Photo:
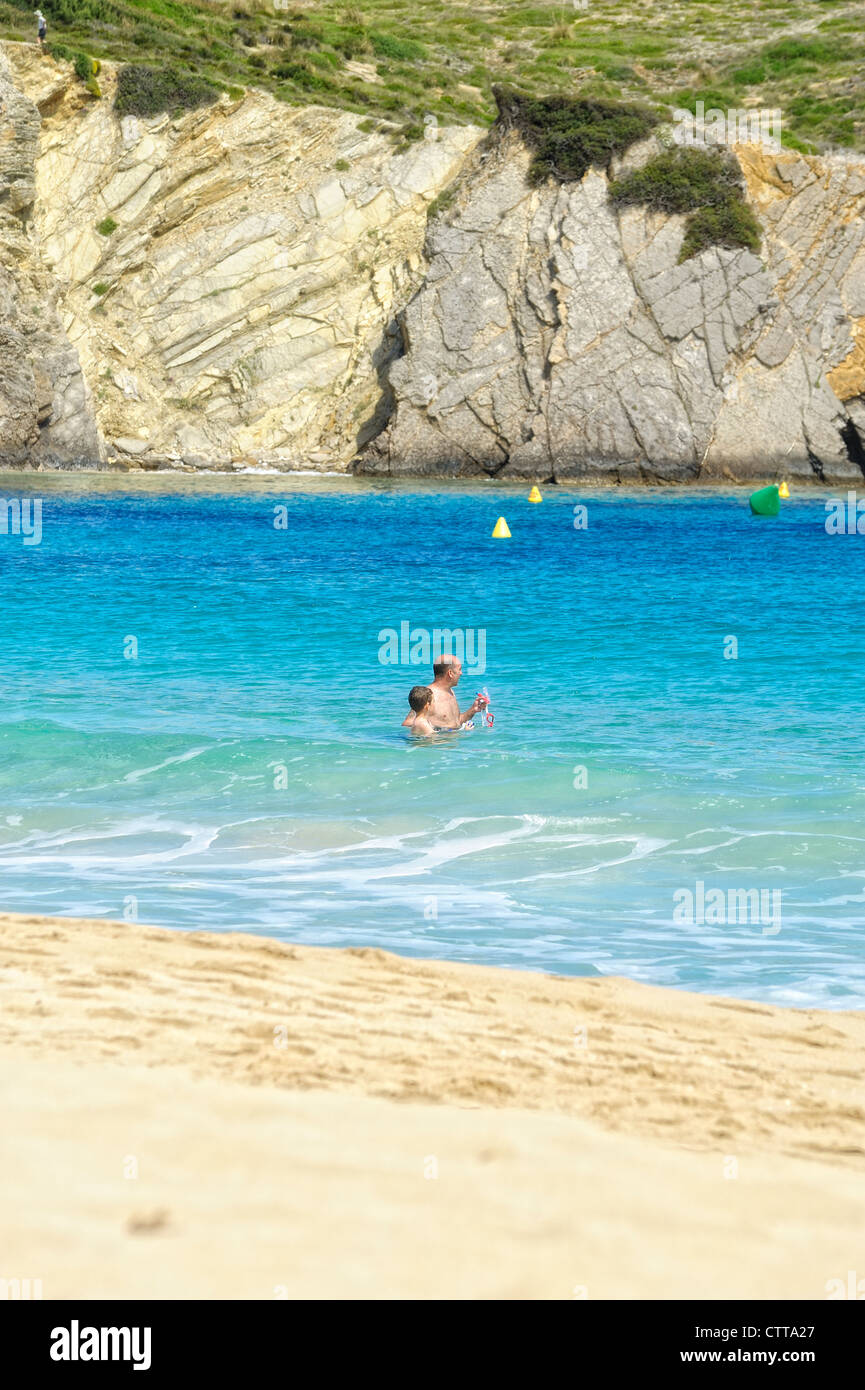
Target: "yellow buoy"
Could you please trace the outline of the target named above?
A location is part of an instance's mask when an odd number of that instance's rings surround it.
[[[533,485],[530,492],[527,500],[531,503],[540,503],[542,500],[542,496],[537,485]]]
[[[511,538],[511,533],[504,517],[500,517],[497,521],[492,533],[492,538]]]
[[[788,485],[786,481],[782,481],[779,488],[779,497],[783,499],[789,499],[790,495]]]

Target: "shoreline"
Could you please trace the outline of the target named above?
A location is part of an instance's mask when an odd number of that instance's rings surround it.
[[[859,483],[827,483],[815,478],[779,474],[746,480],[718,479],[638,482],[599,479],[596,474],[585,480],[570,478],[555,481],[485,475],[456,478],[452,476],[417,473],[381,474],[335,470],[223,469],[148,469],[11,467],[0,465],[0,488],[6,480],[28,480],[39,477],[41,483],[85,481],[89,483],[144,484],[153,489],[182,482],[200,481],[205,487],[222,483],[262,484],[300,480],[306,485],[314,482],[352,484],[361,492],[369,488],[467,492],[478,489],[507,492],[522,497],[536,481],[546,498],[564,494],[634,497],[661,496],[670,498],[743,495],[745,501],[754,489],[785,480],[791,485],[791,502],[798,497],[819,497],[845,494]]]
[[[374,948],[303,948],[258,936],[175,931],[110,921],[0,916],[0,1037],[6,1114],[0,1218],[8,1236],[0,1278],[42,1278],[45,1297],[740,1297],[826,1298],[826,1282],[856,1267],[858,1231],[864,1217],[861,1066],[865,1014],[779,1008],[640,985],[621,979],[571,978],[398,957]],[[133,1159],[139,1177],[123,1176]]]

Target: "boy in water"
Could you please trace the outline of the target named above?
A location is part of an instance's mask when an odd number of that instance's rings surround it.
[[[404,723],[410,725],[413,733],[422,736],[429,736],[436,732],[429,718],[432,711],[433,694],[430,688],[426,686],[416,686],[411,689],[408,697],[409,705],[414,714],[414,719],[409,715]]]
[[[475,714],[483,710],[487,701],[485,696],[478,696],[469,708],[461,713],[453,690],[462,677],[462,661],[454,655],[444,654],[436,659],[433,668],[434,680],[428,688],[433,696],[432,706],[426,713],[426,717],[436,730],[474,727],[469,723]],[[415,716],[410,713],[404,721],[404,726],[411,726]]]

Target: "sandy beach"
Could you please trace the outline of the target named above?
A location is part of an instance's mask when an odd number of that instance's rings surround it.
[[[122,923],[3,915],[0,919],[0,1068],[4,1125],[0,1136],[2,1279],[40,1279],[44,1298],[826,1298],[826,1283],[861,1267],[865,1216],[865,1103],[861,1069],[865,1014],[787,1010],[604,979],[569,978],[398,958],[380,950],[315,950],[242,934],[181,933]]]

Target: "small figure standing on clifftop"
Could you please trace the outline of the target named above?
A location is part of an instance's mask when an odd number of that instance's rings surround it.
[[[47,33],[47,22],[40,9],[34,11],[37,22],[38,41],[41,50],[44,52],[46,47]]]

